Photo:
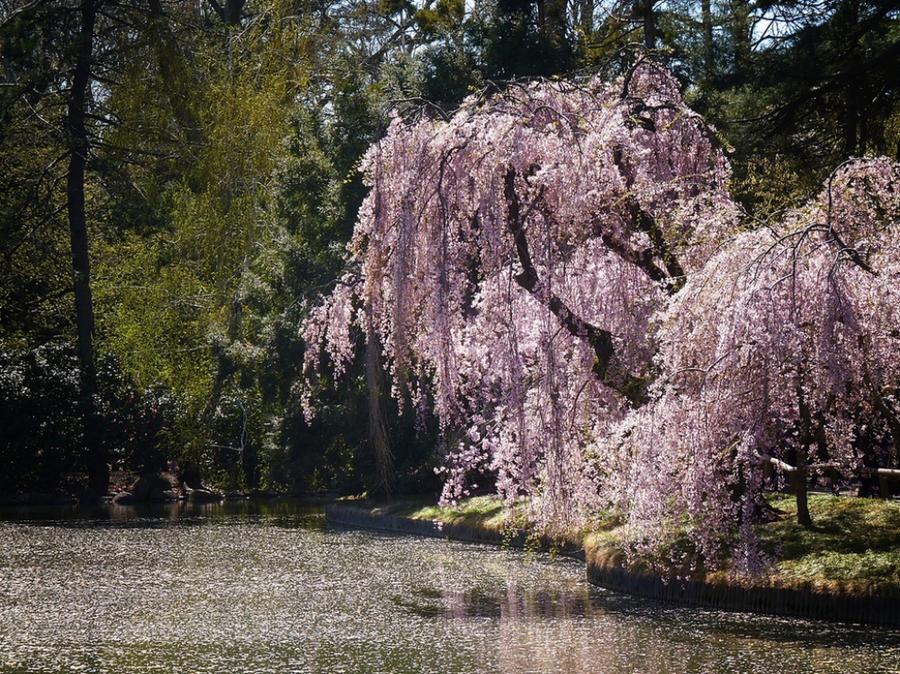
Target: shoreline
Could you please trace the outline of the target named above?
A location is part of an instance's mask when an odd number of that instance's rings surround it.
[[[539,548],[584,561],[586,578],[591,584],[609,590],[644,598],[710,609],[849,623],[900,630],[900,597],[896,595],[860,595],[822,592],[810,589],[778,587],[773,585],[746,586],[724,580],[667,580],[656,574],[629,569],[613,554],[602,548],[585,549],[566,545],[559,547],[547,538],[537,540]],[[410,535],[521,548],[526,547],[527,536],[521,529],[511,535],[497,529],[470,522],[464,524],[444,523],[434,519],[419,519],[378,512],[378,508],[345,502],[333,502],[325,506],[326,525],[374,530],[401,535]]]

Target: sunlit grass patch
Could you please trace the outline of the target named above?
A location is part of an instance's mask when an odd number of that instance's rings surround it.
[[[764,547],[776,557],[771,575],[784,585],[808,585],[825,590],[858,593],[875,593],[900,590],[900,503],[893,501],[811,494],[808,503],[815,528],[808,530],[796,524],[796,505],[791,497],[778,496],[771,499],[771,504],[786,513],[783,519],[758,527]]]
[[[444,506],[411,502],[400,502],[386,509],[388,514],[415,519],[432,520],[447,524],[459,524],[482,527],[493,530],[502,530],[511,516],[515,518],[515,506],[512,510],[503,500],[490,496],[479,496],[462,500],[456,506]]]

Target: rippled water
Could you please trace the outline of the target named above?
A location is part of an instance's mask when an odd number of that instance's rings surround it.
[[[0,672],[397,672],[449,674],[455,672],[900,672],[900,633],[672,607],[605,592],[587,584],[579,562],[461,543],[391,536],[361,531],[325,530],[321,512],[284,502],[266,506],[231,504],[190,508],[182,506],[146,511],[115,507],[92,513],[59,510],[4,513],[0,528]]]

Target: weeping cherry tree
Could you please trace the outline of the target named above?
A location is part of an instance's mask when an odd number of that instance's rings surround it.
[[[534,520],[550,532],[579,524],[601,508],[620,511],[633,549],[660,544],[673,522],[690,519],[689,533],[704,555],[713,558],[730,532],[737,530],[744,549],[750,550],[764,462],[786,456],[809,463],[801,448],[822,439],[829,462],[851,471],[859,457],[851,409],[892,409],[896,370],[879,366],[897,344],[896,260],[897,168],[886,161],[848,165],[836,176],[825,198],[791,215],[781,227],[752,230],[728,192],[730,166],[712,128],[685,105],[674,77],[650,62],[641,62],[617,81],[516,83],[468,98],[451,117],[394,118],[386,137],[369,149],[362,166],[369,189],[350,246],[348,271],[330,296],[310,312],[304,327],[307,377],[318,377],[325,354],[339,376],[353,357],[356,333],[366,335],[370,356],[382,360],[397,402],[435,410],[445,441],[443,501],[454,503],[486,479],[508,500],[525,498]],[[842,385],[855,391],[838,401]]]

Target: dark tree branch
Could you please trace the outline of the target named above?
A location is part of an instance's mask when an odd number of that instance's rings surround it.
[[[223,7],[215,0],[208,0],[209,4],[221,20],[225,21],[225,12]]]
[[[613,160],[623,179],[627,191],[626,196],[626,208],[632,221],[639,230],[645,232],[650,239],[654,255],[639,256],[635,263],[649,275],[653,280],[659,280],[660,268],[652,261],[654,256],[660,260],[665,268],[667,278],[672,282],[667,286],[668,292],[675,292],[683,285],[685,278],[685,272],[679,261],[668,245],[664,235],[654,217],[647,210],[643,209],[631,192],[634,181],[632,174],[625,163],[621,148],[616,148],[613,153]]]
[[[636,250],[605,229],[599,217],[595,216],[593,223],[593,229],[607,247],[627,262],[633,264],[645,272],[649,278],[658,283],[662,283],[670,280],[670,276],[661,268],[657,265],[654,259],[654,253],[652,249]],[[671,284],[666,284],[666,289],[670,292],[675,292]]]
[[[593,325],[574,314],[561,298],[551,292],[541,283],[530,253],[525,228],[525,219],[522,215],[520,202],[515,187],[516,171],[510,167],[506,172],[504,193],[508,211],[508,226],[513,238],[518,259],[522,267],[522,272],[514,276],[517,284],[538,299],[556,316],[560,323],[571,335],[588,343],[594,351],[595,357],[593,371],[598,378],[608,384],[607,376],[614,349],[612,334],[608,331]]]

